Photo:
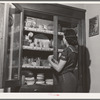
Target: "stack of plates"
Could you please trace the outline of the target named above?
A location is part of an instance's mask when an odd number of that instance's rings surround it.
[[[35,78],[33,77],[26,77],[25,80],[26,84],[29,85],[33,85],[35,82]]]
[[[37,81],[36,84],[40,84],[42,85],[46,82],[44,81]]]
[[[45,83],[44,78],[44,74],[43,73],[39,73],[38,75],[37,73],[37,79],[36,84],[44,84]]]
[[[53,79],[46,79],[45,81],[47,85],[53,85]]]
[[[43,73],[39,73],[38,75],[37,73],[37,80],[44,80],[44,74]]]

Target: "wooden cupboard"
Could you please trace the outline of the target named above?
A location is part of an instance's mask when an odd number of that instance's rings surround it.
[[[53,71],[49,66],[49,64],[47,60],[48,55],[53,54],[56,59],[58,59],[58,54],[62,51],[63,47],[62,42],[63,31],[69,28],[73,28],[77,33],[79,45],[78,46],[79,53],[78,54],[78,63],[76,67],[75,72],[76,75],[78,80],[79,86],[78,92],[83,92],[84,90],[84,74],[85,58],[83,57],[85,50],[81,47],[85,46],[85,10],[71,7],[58,4],[26,4],[22,3],[20,4],[14,3],[16,4],[6,4],[6,11],[5,30],[6,28],[5,35],[5,50],[4,63],[3,84],[4,89],[5,87],[5,92],[8,91],[8,90],[14,92],[16,91],[18,92],[20,87],[21,88],[20,92],[24,92],[23,88],[24,89],[26,89],[25,92],[30,92],[28,91],[35,92],[54,92],[54,88],[56,88],[56,83],[53,83],[53,80],[55,80],[55,76]],[[11,86],[10,90],[9,89]]]

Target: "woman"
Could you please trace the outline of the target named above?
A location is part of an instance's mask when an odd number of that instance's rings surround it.
[[[64,33],[63,40],[64,45],[65,43],[65,47],[62,53],[61,54],[60,58],[59,56],[59,61],[56,61],[53,56],[54,55],[50,55],[48,58],[49,63],[50,63],[54,70],[56,70],[58,73],[58,78],[59,82],[60,92],[76,92],[77,86],[77,81],[75,76],[73,72],[76,66],[77,62],[77,54],[78,56],[76,46],[78,45],[76,33],[73,29],[67,29]]]

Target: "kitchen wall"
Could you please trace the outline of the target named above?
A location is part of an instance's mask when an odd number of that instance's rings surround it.
[[[90,92],[93,93],[100,93],[100,77],[99,79],[100,73],[100,43],[99,45],[100,41],[100,24],[99,27],[99,35],[94,36],[90,37],[89,36],[89,19],[96,16],[97,15],[99,15],[100,16],[100,4],[66,4],[66,5],[74,7],[86,9],[86,46],[88,49],[90,57],[91,62],[89,67],[90,71]],[[99,19],[99,24],[100,22],[100,18]]]
[[[100,53],[100,44],[99,46],[100,40],[100,30],[99,31],[99,35],[93,36],[94,37],[89,37],[89,19],[96,16],[97,15],[99,15],[100,16],[100,4],[87,4],[85,5],[84,6],[85,10],[86,8],[86,45],[88,48],[90,55],[91,63],[90,68],[91,82],[90,88],[90,92],[100,92],[100,77],[99,79],[100,73],[100,55],[99,57]],[[100,22],[100,18],[99,19],[99,24]],[[100,25],[99,28],[100,29]]]

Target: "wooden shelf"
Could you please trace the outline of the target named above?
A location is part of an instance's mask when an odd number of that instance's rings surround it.
[[[26,65],[24,64],[23,63],[22,68],[25,68],[30,69],[28,68],[33,69],[51,69],[51,67],[49,66],[34,66],[27,64]]]
[[[33,84],[35,85],[24,85],[20,88],[20,92],[53,92],[53,85],[46,85],[48,84],[43,85],[37,84]]]
[[[29,50],[42,51],[53,51],[53,48],[48,48],[48,49],[37,47],[25,46],[24,44],[23,49]]]
[[[34,32],[47,34],[53,35],[55,33],[53,31],[45,30],[41,30],[33,28],[25,27],[24,27],[26,31],[33,31]],[[58,32],[58,35],[63,35],[65,33],[61,32]]]
[[[25,46],[24,44],[23,49],[27,50],[31,50],[40,51],[53,51],[53,48],[47,48],[49,49],[42,48],[38,48],[40,47],[36,48],[29,46]],[[62,52],[64,50],[62,49],[58,49],[58,52]]]

